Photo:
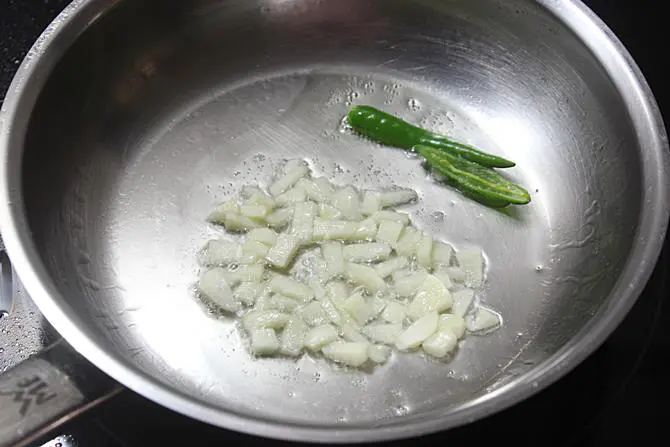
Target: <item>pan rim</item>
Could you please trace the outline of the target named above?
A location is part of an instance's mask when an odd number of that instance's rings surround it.
[[[205,403],[169,387],[135,367],[119,355],[109,351],[87,331],[84,322],[78,317],[59,293],[37,253],[28,230],[21,191],[21,172],[11,172],[11,167],[19,165],[23,150],[9,150],[15,146],[21,146],[27,127],[27,118],[47,77],[59,59],[80,34],[115,4],[118,0],[75,0],[55,19],[36,41],[16,73],[0,111],[0,231],[13,263],[29,294],[49,321],[72,346],[96,366],[130,389],[175,411],[211,424],[249,434],[294,441],[347,443],[399,439],[427,434],[472,422],[507,408],[547,387],[569,372],[600,346],[621,322],[641,293],[653,270],[663,244],[670,214],[670,160],[667,137],[659,108],[641,71],[624,46],[607,26],[581,0],[535,0],[573,32],[594,55],[615,84],[627,108],[644,153],[643,162],[643,178],[649,183],[642,199],[642,213],[629,259],[611,293],[614,298],[595,315],[584,328],[556,353],[532,370],[490,393],[470,402],[451,408],[449,416],[421,421],[395,419],[394,424],[371,427],[331,425],[300,425],[227,411]]]

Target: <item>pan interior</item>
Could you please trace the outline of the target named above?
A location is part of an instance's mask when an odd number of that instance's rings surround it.
[[[524,1],[340,0],[191,1],[122,0],[90,26],[68,50],[41,92],[28,131],[23,163],[24,193],[31,232],[43,260],[69,308],[86,323],[83,329],[98,342],[161,383],[220,409],[287,422],[348,426],[392,423],[398,419],[446,412],[526,373],[565,345],[604,307],[630,252],[640,211],[642,153],[619,92],[583,44],[536,3]],[[504,327],[489,337],[468,337],[451,363],[443,363],[415,355],[394,355],[390,362],[372,372],[339,370],[308,356],[298,360],[250,358],[233,323],[204,311],[190,293],[197,276],[196,251],[218,231],[203,221],[211,207],[237,192],[241,184],[267,184],[279,160],[296,157],[309,158],[314,169],[337,182],[375,188],[395,185],[416,188],[422,200],[408,209],[419,226],[459,246],[480,245],[489,259],[489,277],[482,301],[502,312]],[[508,175],[531,191],[533,203],[500,212],[482,207],[431,180],[419,161],[397,150],[376,147],[343,130],[340,123],[351,104],[370,104],[518,162]]]

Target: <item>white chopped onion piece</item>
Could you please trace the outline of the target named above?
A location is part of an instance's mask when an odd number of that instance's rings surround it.
[[[376,272],[372,267],[363,264],[347,263],[346,266],[346,274],[350,281],[356,284],[364,287],[371,292],[376,292],[385,288],[386,284],[383,279]]]
[[[344,246],[342,253],[345,260],[351,262],[365,262],[382,261],[388,259],[391,253],[391,248],[389,245],[380,243],[361,243],[359,244],[351,244]]]
[[[368,350],[368,356],[371,361],[377,364],[381,364],[386,363],[391,353],[391,348],[387,346],[381,345],[369,345]]]
[[[476,288],[480,288],[483,284],[484,260],[483,255],[480,249],[470,249],[466,250],[457,251],[455,255],[461,269],[465,275],[465,284],[469,287]]]
[[[393,207],[409,203],[418,200],[418,195],[415,190],[407,189],[395,189],[397,190],[382,192],[380,199],[382,207]]]
[[[251,240],[260,242],[268,246],[271,246],[275,244],[277,239],[277,233],[269,228],[258,228],[252,230],[247,233],[247,241]]]
[[[274,184],[270,186],[269,191],[271,195],[276,197],[283,193],[293,186],[303,177],[309,174],[309,167],[301,163],[293,167],[287,166],[288,169],[285,174],[278,179]]]
[[[317,177],[312,180],[320,190],[323,195],[330,197],[335,190],[335,186],[325,177]]]
[[[326,286],[326,294],[336,306],[340,305],[348,298],[349,294],[348,288],[346,284],[342,281],[330,281]]]
[[[246,198],[246,203],[249,204],[262,205],[270,211],[275,208],[276,204],[274,199],[259,188],[254,186],[244,186],[242,189],[242,196]]]
[[[316,205],[312,202],[304,202],[295,204],[291,230],[292,235],[297,238],[300,244],[305,244],[311,241],[313,230],[313,224],[316,213]]]
[[[324,324],[310,329],[305,338],[305,346],[312,351],[318,351],[325,346],[338,340],[339,337],[337,329],[331,324]]]
[[[465,321],[462,317],[456,315],[450,314],[440,314],[439,329],[441,331],[452,331],[459,340],[465,335],[466,326]]]
[[[348,323],[342,323],[340,326],[341,333],[343,338],[347,341],[352,342],[367,342],[366,338],[360,334],[359,329],[355,325]]]
[[[389,220],[381,220],[379,224],[377,233],[375,237],[376,241],[387,244],[390,246],[395,247],[402,232],[405,226],[405,225],[400,222]]]
[[[357,222],[338,220],[328,220],[317,218],[314,221],[313,241],[333,240],[354,241],[360,241],[371,240],[375,235],[378,227],[374,221],[366,220],[361,222]]]
[[[222,224],[229,232],[246,232],[252,229],[263,227],[263,224],[255,220],[241,214],[232,212],[225,212],[222,217],[222,220],[211,220],[215,223]]]
[[[234,286],[242,282],[261,282],[263,277],[265,267],[261,264],[246,264],[237,266],[234,270],[231,265],[226,272],[225,275],[229,283]]]
[[[401,323],[405,320],[407,313],[407,307],[403,304],[396,301],[390,301],[387,305],[383,311],[381,315],[382,319],[390,323]]]
[[[341,308],[349,313],[350,316],[360,325],[365,324],[374,314],[374,309],[372,305],[364,296],[360,291],[349,296],[342,304]]]
[[[454,292],[452,296],[454,301],[453,303],[451,312],[456,315],[462,318],[466,315],[474,299],[474,294],[473,290],[469,289],[463,289],[458,291]]]
[[[259,328],[251,331],[251,341],[250,346],[253,353],[257,355],[271,355],[278,351],[280,346],[278,338],[274,330],[269,328]]]
[[[485,307],[479,305],[475,307],[474,312],[465,318],[465,324],[468,331],[477,333],[488,332],[500,326],[502,320],[499,314]]]
[[[396,253],[401,256],[411,256],[415,254],[417,248],[422,236],[420,232],[412,227],[406,227],[403,231],[395,247]]]
[[[360,198],[358,192],[351,186],[347,186],[336,191],[331,198],[331,204],[336,208],[340,210],[345,218],[351,220],[360,220],[361,216],[360,207]]]
[[[443,312],[451,308],[453,302],[453,298],[442,282],[433,275],[427,275],[425,279],[418,288],[414,298],[408,306],[407,311],[407,316],[413,320],[417,320],[427,314],[434,311]]]
[[[432,264],[434,268],[438,268],[441,266],[449,266],[453,255],[453,250],[452,246],[444,242],[440,241],[435,241],[433,246],[432,259]]]
[[[466,275],[465,273],[461,268],[457,267],[448,267],[444,269],[445,273],[447,273],[452,281],[458,283],[464,283],[466,279]]]
[[[437,312],[431,312],[413,323],[398,336],[395,345],[398,350],[405,351],[417,348],[427,339],[437,331],[439,317]]]
[[[239,301],[243,303],[248,306],[252,306],[256,302],[257,298],[261,296],[264,293],[265,285],[259,282],[242,282],[234,289],[233,293],[235,300]]]
[[[285,233],[281,233],[278,237],[275,245],[271,248],[266,256],[266,261],[278,268],[285,269],[291,264],[300,246],[300,241],[295,236]]]
[[[403,325],[398,323],[399,324],[373,324],[366,326],[361,329],[362,334],[374,342],[389,345],[394,345],[396,340],[403,331]]]
[[[281,229],[287,226],[291,219],[293,215],[293,207],[286,207],[277,210],[270,214],[266,218],[266,223],[273,228],[277,229]]]
[[[270,247],[258,241],[254,240],[247,240],[242,247],[242,252],[241,261],[245,263],[254,263],[263,260],[269,251]]]
[[[354,367],[358,367],[364,364],[368,359],[368,351],[369,343],[363,342],[353,342],[337,341],[323,347],[322,351],[325,357],[335,362]]]
[[[227,278],[228,270],[219,267],[207,270],[201,274],[198,284],[198,289],[200,293],[225,311],[232,312],[237,312],[241,307],[239,302],[235,298],[230,284]]]
[[[291,298],[304,302],[310,302],[314,297],[314,292],[310,287],[290,277],[278,274],[275,274],[269,282],[268,285],[271,291],[275,293],[284,295]]]
[[[315,202],[320,203],[330,202],[332,192],[324,189],[314,181],[302,178],[297,182],[296,187],[304,190],[308,199]]]
[[[314,296],[317,300],[323,300],[326,296],[326,291],[324,286],[318,278],[313,278],[308,281],[308,286],[312,289]],[[314,259],[314,263],[319,264],[326,262],[319,258]]]
[[[239,214],[240,209],[237,201],[233,200],[229,200],[219,205],[207,216],[206,220],[209,222],[218,224],[223,225],[225,218],[226,214],[231,213],[235,214]]]
[[[428,275],[426,272],[420,271],[412,272],[406,275],[399,275],[398,273],[403,271],[398,271],[394,273],[394,288],[397,294],[402,297],[408,297],[415,294]]]
[[[336,220],[341,219],[342,215],[341,211],[329,204],[323,203],[319,203],[318,208],[318,214],[321,219],[328,220]]]
[[[218,239],[214,239],[207,242],[207,243],[199,255],[199,264],[206,266],[226,265],[232,263],[238,263],[241,259],[242,251],[239,243],[231,241]]]
[[[240,206],[240,214],[247,217],[251,219],[260,220],[265,219],[269,212],[268,208],[262,205],[254,204],[244,204]]]
[[[384,220],[388,220],[400,223],[405,226],[409,224],[410,220],[409,215],[406,214],[388,210],[383,210],[375,213],[370,217],[377,222],[380,222]]]
[[[255,329],[261,328],[282,329],[287,323],[289,321],[290,315],[276,310],[251,310],[242,317],[242,325],[246,331],[250,332]]]
[[[309,326],[315,326],[327,323],[331,320],[330,319],[325,311],[321,302],[317,301],[312,301],[312,302],[302,307],[297,312],[302,318]]]
[[[422,347],[425,353],[436,358],[444,358],[458,346],[458,339],[454,333],[448,330],[444,331],[440,330],[431,336],[422,343]]]
[[[417,245],[416,258],[418,265],[424,268],[431,268],[432,264],[433,238],[430,236],[424,234],[420,239]]]
[[[342,324],[342,318],[340,313],[337,308],[333,303],[330,298],[326,297],[320,300],[322,307],[324,312],[330,322],[339,326]]]
[[[268,298],[265,307],[268,309],[275,309],[287,313],[292,313],[300,304],[300,302],[292,298],[279,294],[274,294]]]
[[[305,339],[309,328],[298,315],[291,315],[288,320],[282,333],[281,340],[281,346],[280,350],[282,354],[295,357],[299,355],[305,345]]]
[[[285,206],[298,203],[304,202],[308,199],[306,193],[303,189],[297,188],[292,188],[287,191],[275,197],[276,204],[279,206]]]
[[[345,262],[343,254],[343,246],[341,242],[331,241],[326,241],[321,244],[322,255],[326,263],[329,277],[337,277],[342,276],[345,272]]]
[[[375,265],[374,268],[377,273],[380,277],[385,278],[391,275],[398,270],[406,268],[409,264],[408,258],[404,257],[393,257],[393,258]]]
[[[435,271],[434,271],[433,275],[441,281],[447,289],[452,289],[454,286],[449,275],[448,274],[445,270],[440,269]]]
[[[369,216],[381,210],[382,206],[381,199],[381,193],[376,191],[365,191],[363,196],[363,200],[360,207],[360,212],[365,215]]]

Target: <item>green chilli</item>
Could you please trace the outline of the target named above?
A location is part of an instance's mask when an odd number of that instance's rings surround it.
[[[530,194],[523,188],[511,182],[492,169],[470,161],[433,147],[418,145],[414,149],[437,171],[446,177],[465,193],[471,196],[477,200],[490,201],[490,206],[500,207],[506,204],[528,204],[531,200]]]
[[[347,117],[349,125],[358,133],[379,143],[404,149],[410,149],[418,145],[429,146],[451,154],[459,156],[473,162],[489,167],[506,168],[515,166],[515,163],[504,158],[483,152],[472,146],[454,141],[445,136],[437,134],[413,125],[399,118],[370,106],[360,105],[352,108]]]

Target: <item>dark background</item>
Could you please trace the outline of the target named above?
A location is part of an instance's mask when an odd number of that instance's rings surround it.
[[[518,446],[605,446],[652,442],[667,445],[665,413],[670,399],[667,370],[661,364],[670,354],[670,308],[663,306],[668,268],[667,243],[661,261],[640,299],[622,325],[598,351],[563,379],[526,401],[500,414],[449,432],[393,444],[421,446],[436,443],[456,446],[511,442]],[[38,444],[63,447],[70,445],[103,447],[120,446],[135,447],[153,445],[171,446],[231,443],[249,445],[286,444],[237,434],[205,425],[170,412],[126,390],[118,397],[47,437]],[[660,11],[660,0],[593,0],[585,2],[613,29],[629,50],[643,71],[667,119],[670,108],[670,95],[666,81],[669,69],[663,68],[668,48],[668,22]],[[4,94],[14,73],[31,44],[46,26],[67,4],[67,0],[0,0],[0,99]],[[66,433],[66,438],[50,439]]]

